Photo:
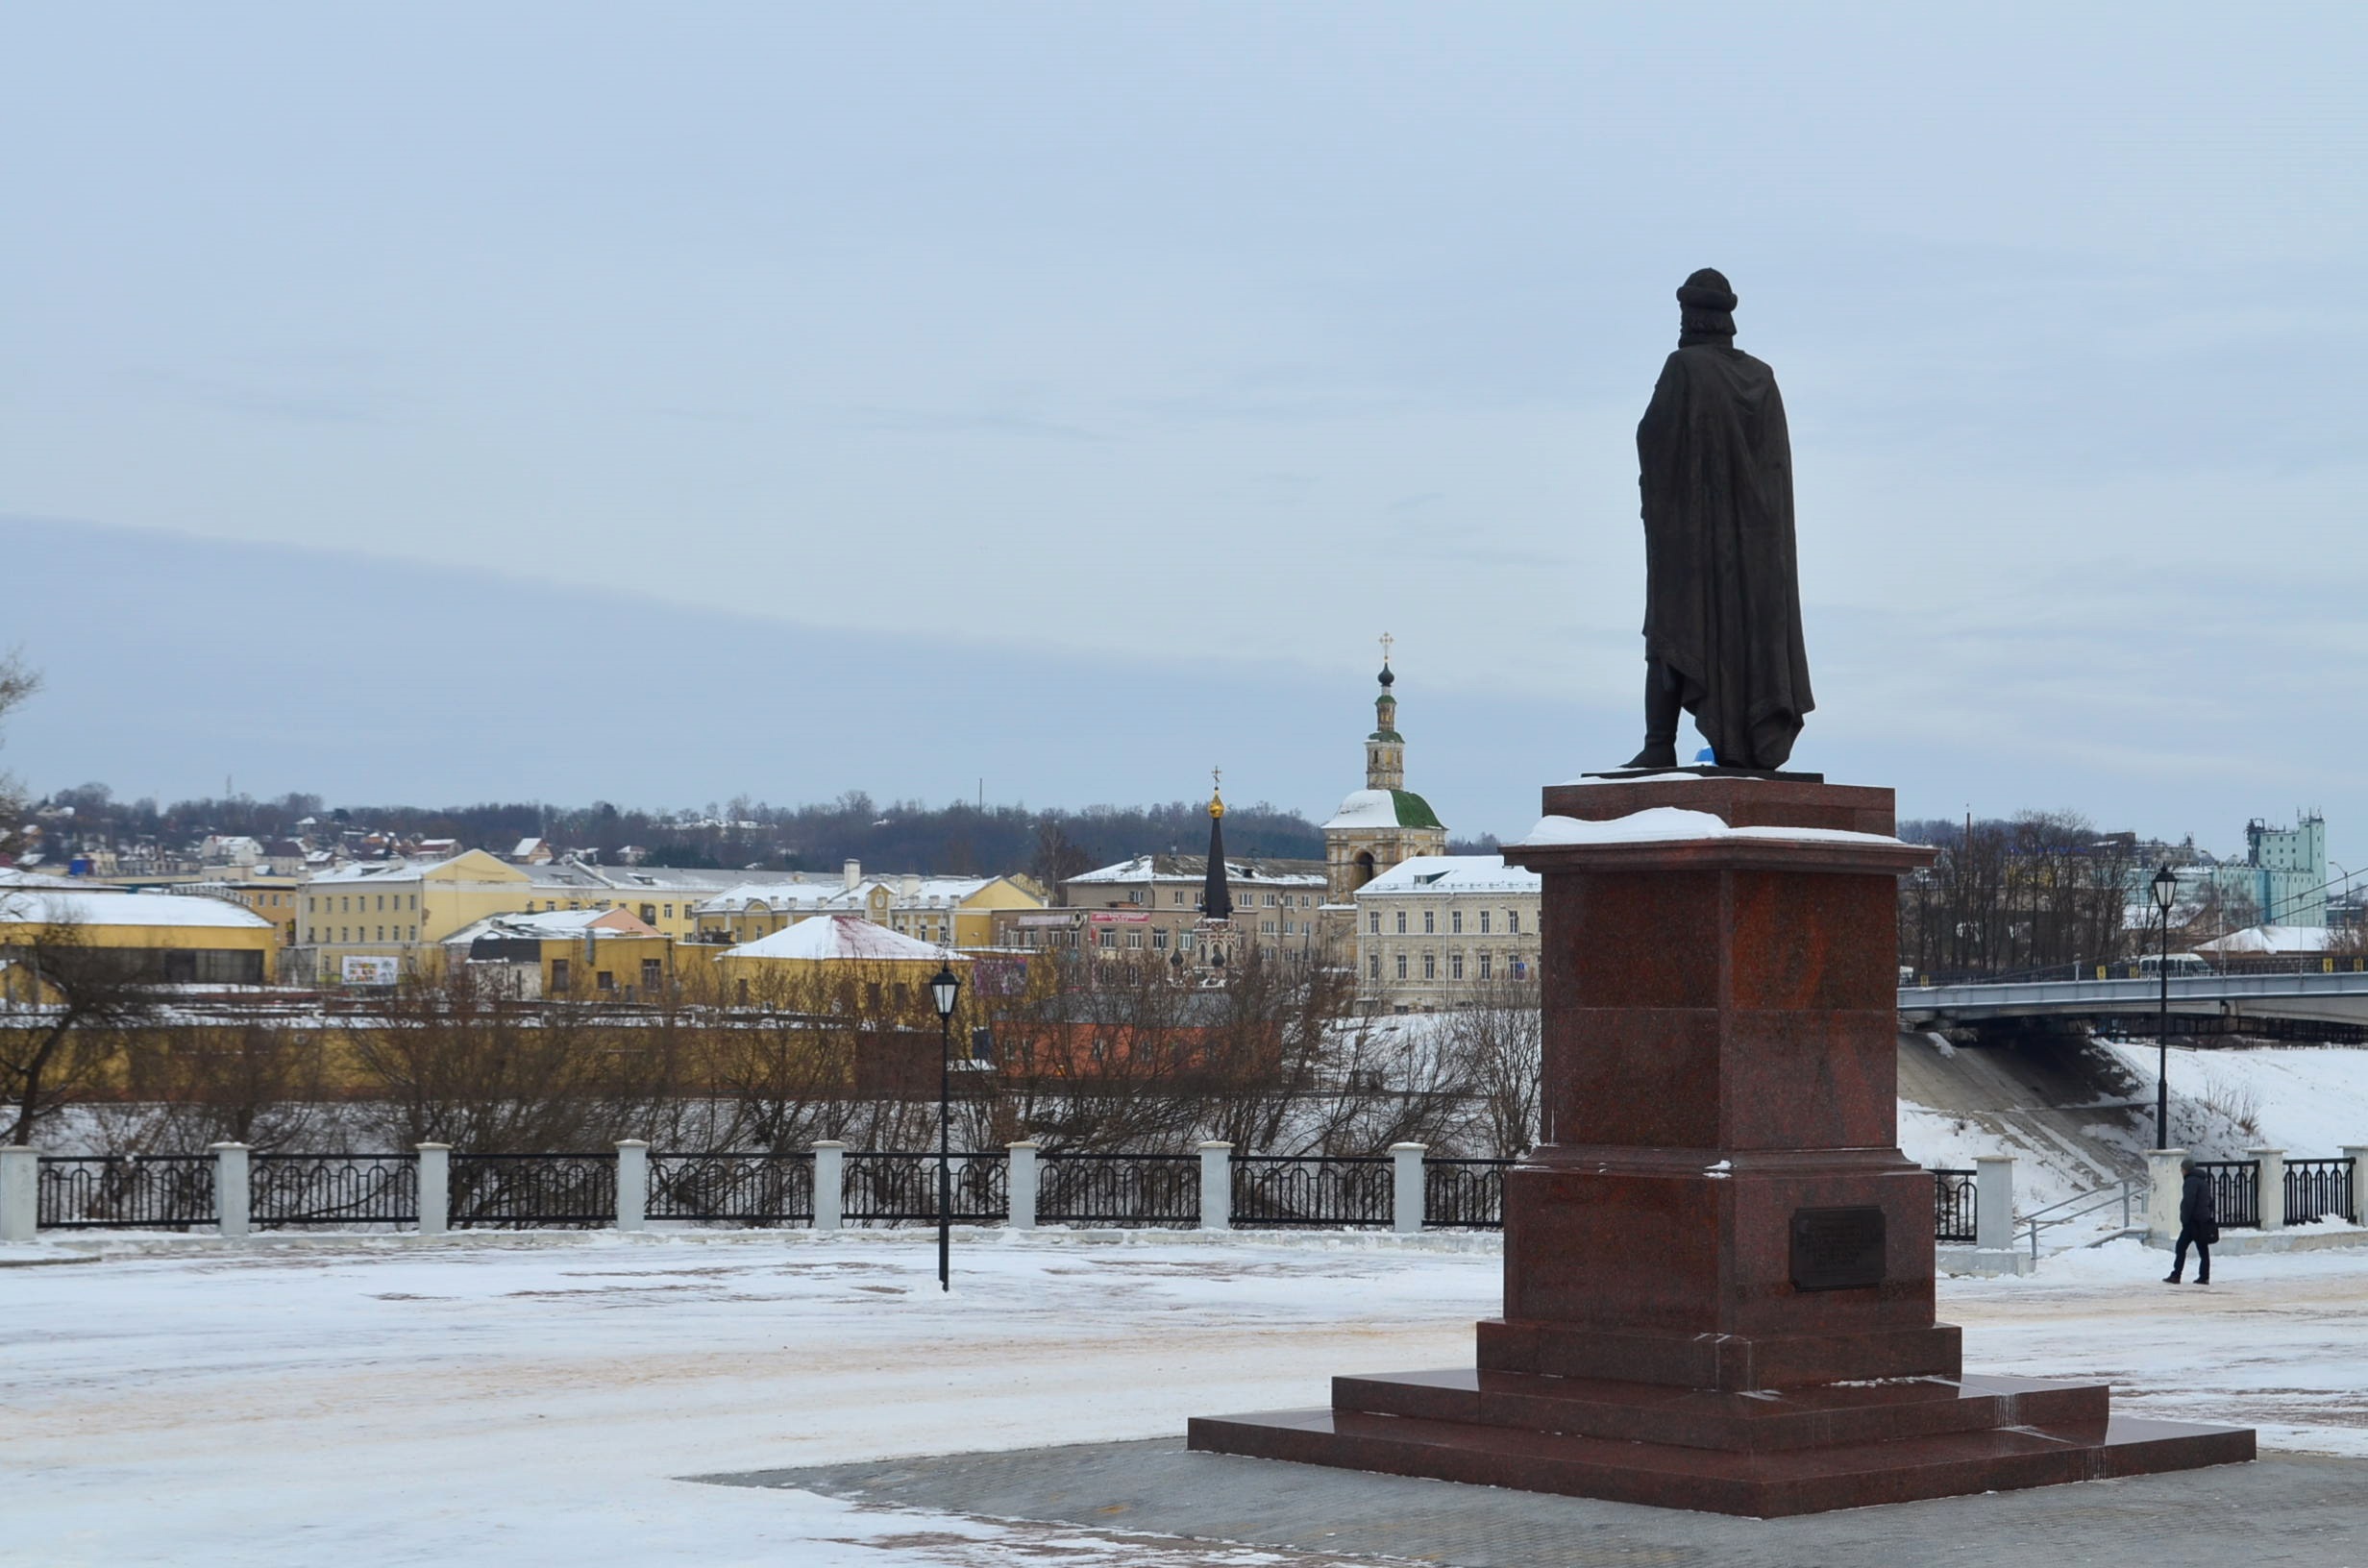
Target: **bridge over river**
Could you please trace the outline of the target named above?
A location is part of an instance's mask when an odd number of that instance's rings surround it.
[[[2117,979],[2015,981],[1901,987],[1897,1006],[1903,1023],[1922,1027],[2024,1017],[2151,1017],[2161,1004],[2162,983],[2153,976]],[[2368,971],[2175,975],[2168,982],[2168,1010],[2176,1019],[2211,1019],[2219,1028],[2246,1019],[2368,1025]]]

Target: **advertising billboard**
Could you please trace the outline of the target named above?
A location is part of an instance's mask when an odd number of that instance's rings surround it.
[[[341,982],[347,985],[391,986],[398,983],[400,971],[399,960],[389,957],[348,956],[341,958]]]

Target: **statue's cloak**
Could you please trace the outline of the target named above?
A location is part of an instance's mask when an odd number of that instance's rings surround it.
[[[1684,703],[1722,764],[1775,770],[1788,760],[1806,715],[1813,708],[1799,611],[1790,458],[1786,417],[1773,372],[1765,363],[1728,346],[1689,346],[1670,354],[1637,432],[1647,563],[1646,653],[1675,674]]]

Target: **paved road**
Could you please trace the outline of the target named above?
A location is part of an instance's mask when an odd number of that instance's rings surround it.
[[[1912,1568],[1934,1562],[2028,1561],[2104,1568],[2368,1568],[2368,1461],[2291,1455],[2194,1472],[1908,1504],[1777,1521],[1757,1521],[1184,1452],[1179,1438],[810,1467],[698,1479],[740,1486],[790,1488],[894,1507],[1083,1526],[1100,1535],[1178,1536],[1308,1553],[1300,1561],[1359,1562],[1382,1557],[1465,1568]]]

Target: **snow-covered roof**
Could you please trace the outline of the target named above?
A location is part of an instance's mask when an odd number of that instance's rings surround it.
[[[759,939],[728,949],[724,957],[805,961],[857,960],[878,962],[934,962],[961,956],[939,946],[913,939],[856,916],[833,914],[807,919]]]
[[[45,890],[0,893],[0,922],[30,924],[62,923],[94,926],[182,927],[212,927],[271,930],[274,923],[235,903],[216,898],[175,894],[70,893]]]
[[[1119,884],[1146,882],[1200,884],[1206,876],[1206,857],[1175,854],[1142,855],[1066,879],[1068,885]],[[1328,880],[1319,862],[1263,860],[1227,858],[1224,866],[1228,883],[1267,886],[1321,886]]]
[[[1369,827],[1406,827],[1438,828],[1443,826],[1426,800],[1415,792],[1399,790],[1365,789],[1352,792],[1344,797],[1337,813],[1322,825],[1325,830]]]
[[[417,876],[428,865],[401,858],[387,860],[351,863],[314,875],[310,880],[312,884],[340,884],[400,880]]]
[[[103,885],[94,886],[86,878],[76,878],[23,870],[9,867],[0,867],[0,890],[14,888],[40,888],[69,891],[103,893],[117,891]]]
[[[2329,928],[2282,925],[2252,926],[2196,946],[2194,951],[2226,954],[2318,954],[2327,951],[2334,934]]]
[[[598,938],[657,936],[656,932],[626,909],[588,909],[502,914],[481,919],[444,939],[446,945],[466,945],[486,937],[542,940],[571,940],[590,936]]]
[[[1541,873],[1505,864],[1497,855],[1471,856],[1417,856],[1401,862],[1358,889],[1358,896],[1500,893],[1537,894],[1542,889]]]
[[[894,907],[953,907],[974,896],[997,881],[996,877],[921,877],[908,889],[903,876],[884,875],[863,878],[851,891],[841,881],[751,883],[728,888],[695,905],[693,914],[735,914],[754,904],[775,912],[795,911],[816,912],[865,907],[874,890],[885,888]]]
[[[694,905],[693,914],[728,914],[741,912],[752,904],[773,911],[822,911],[833,906],[853,907],[861,903],[863,889],[850,890],[837,881],[827,882],[746,884],[728,888]]]

